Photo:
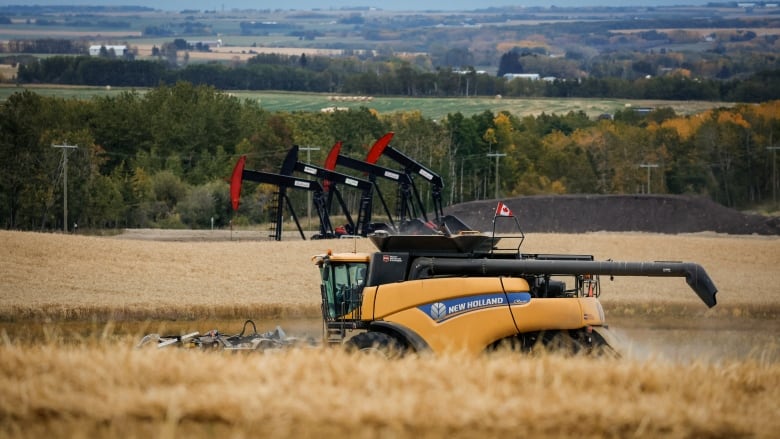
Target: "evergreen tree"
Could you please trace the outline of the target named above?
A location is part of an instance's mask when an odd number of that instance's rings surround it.
[[[520,61],[520,57],[519,53],[513,50],[505,53],[501,56],[498,69],[497,76],[502,78],[505,74],[512,73],[523,73],[523,67]]]

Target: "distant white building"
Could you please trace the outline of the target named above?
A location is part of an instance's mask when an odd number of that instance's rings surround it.
[[[535,81],[541,79],[540,74],[536,73],[521,73],[523,74],[515,73],[508,73],[503,75],[504,78],[508,80],[519,79],[523,79]]]
[[[472,71],[470,70],[453,70],[453,73],[463,75],[467,75],[472,73]],[[475,70],[474,73],[479,75],[486,74],[487,74],[487,71],[483,70]]]
[[[188,40],[187,42],[188,46],[193,47],[200,45],[203,47],[214,48],[214,47],[218,48],[222,47],[222,38],[215,40]]]
[[[89,52],[90,56],[99,56],[103,46],[107,51],[111,51],[112,49],[117,57],[123,57],[127,49],[127,45],[91,45],[89,48]]]

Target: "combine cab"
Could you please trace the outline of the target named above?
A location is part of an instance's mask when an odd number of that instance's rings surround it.
[[[380,251],[372,254],[350,253],[317,255],[313,259],[321,274],[322,311],[325,324],[325,341],[332,344],[344,344],[357,350],[378,350],[386,353],[463,351],[477,353],[503,346],[525,351],[540,347],[564,348],[573,353],[610,352],[614,346],[598,296],[600,275],[683,277],[707,306],[714,307],[717,290],[703,268],[696,264],[677,262],[631,262],[597,261],[590,255],[522,254],[518,246],[507,250],[498,249],[499,238],[477,232],[462,232],[455,235],[392,235],[379,232],[368,237]]]

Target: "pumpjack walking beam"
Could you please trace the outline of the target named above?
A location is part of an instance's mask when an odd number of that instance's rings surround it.
[[[410,175],[416,174],[421,176],[430,182],[431,186],[431,194],[433,203],[435,222],[438,224],[443,216],[442,198],[443,180],[439,175],[415,160],[409,157],[389,144],[384,150],[384,154],[404,167],[405,172]],[[413,192],[418,201],[422,206],[422,200],[413,179],[410,178]],[[425,211],[423,208],[423,214],[426,220]]]
[[[293,170],[313,176],[324,181],[323,186],[328,195],[325,204],[325,209],[329,211],[334,195],[347,219],[350,234],[358,234],[365,237],[371,232],[372,191],[373,187],[372,183],[366,180],[340,173],[311,164],[298,161],[299,146],[294,145],[288,152],[281,169],[281,175],[290,175]],[[357,223],[354,222],[347,205],[338,188],[338,183],[361,190],[361,197]]]
[[[416,200],[419,207],[420,213],[427,223],[427,217],[425,212],[425,208],[416,190],[413,180],[409,174],[405,173],[409,177],[404,179],[409,181],[401,183],[398,188],[397,212],[402,226],[406,223],[407,217],[410,219],[419,217],[418,216],[414,202]],[[366,157],[365,162],[375,165],[379,158],[394,136],[394,132],[388,132],[373,144]]]
[[[383,154],[403,167],[403,172],[409,180],[409,191],[407,197],[407,202],[414,207],[413,197],[420,209],[421,215],[424,221],[421,229],[418,223],[417,233],[426,232],[425,227],[448,234],[470,230],[472,228],[453,215],[444,215],[443,209],[442,194],[444,185],[443,180],[436,172],[390,145],[390,141],[395,133],[389,132],[377,141],[368,154],[366,161],[374,164]],[[429,221],[426,213],[427,211],[415,183],[415,176],[421,176],[431,184],[431,196],[433,204],[434,221]]]
[[[312,191],[313,195],[313,202],[319,217],[320,225],[320,237],[331,237],[335,236],[325,204],[324,190],[319,182],[302,179],[290,176],[245,169],[246,156],[241,156],[234,169],[231,179],[231,202],[234,211],[238,209],[242,182],[244,180],[275,185],[279,190],[279,194],[274,237],[276,241],[281,241],[282,231],[282,213],[285,202],[293,218],[302,239],[306,239],[302,228],[286,192],[287,188]]]
[[[340,154],[342,143],[338,142],[332,147],[325,164],[325,169],[334,169],[338,165],[367,174],[386,213],[393,229],[397,229],[393,217],[383,196],[377,184],[377,178],[382,178],[390,180],[399,185],[399,189],[401,193],[399,211],[399,219],[401,223],[405,222],[409,213],[411,213],[410,218],[416,216],[414,207],[411,201],[411,180],[407,174],[402,172],[377,165],[349,157]]]

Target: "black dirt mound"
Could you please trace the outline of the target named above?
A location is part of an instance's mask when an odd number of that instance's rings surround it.
[[[661,233],[688,233],[708,231],[729,234],[739,234],[780,235],[780,217],[769,217],[758,215],[748,215],[723,206],[703,197],[663,195],[561,195],[557,196],[531,196],[502,200],[510,209],[519,222],[524,232],[578,233],[596,231],[639,231]],[[498,200],[486,200],[457,204],[446,209],[444,213],[456,216],[475,230],[490,231]],[[507,232],[514,226],[513,222],[499,221],[500,231]]]

